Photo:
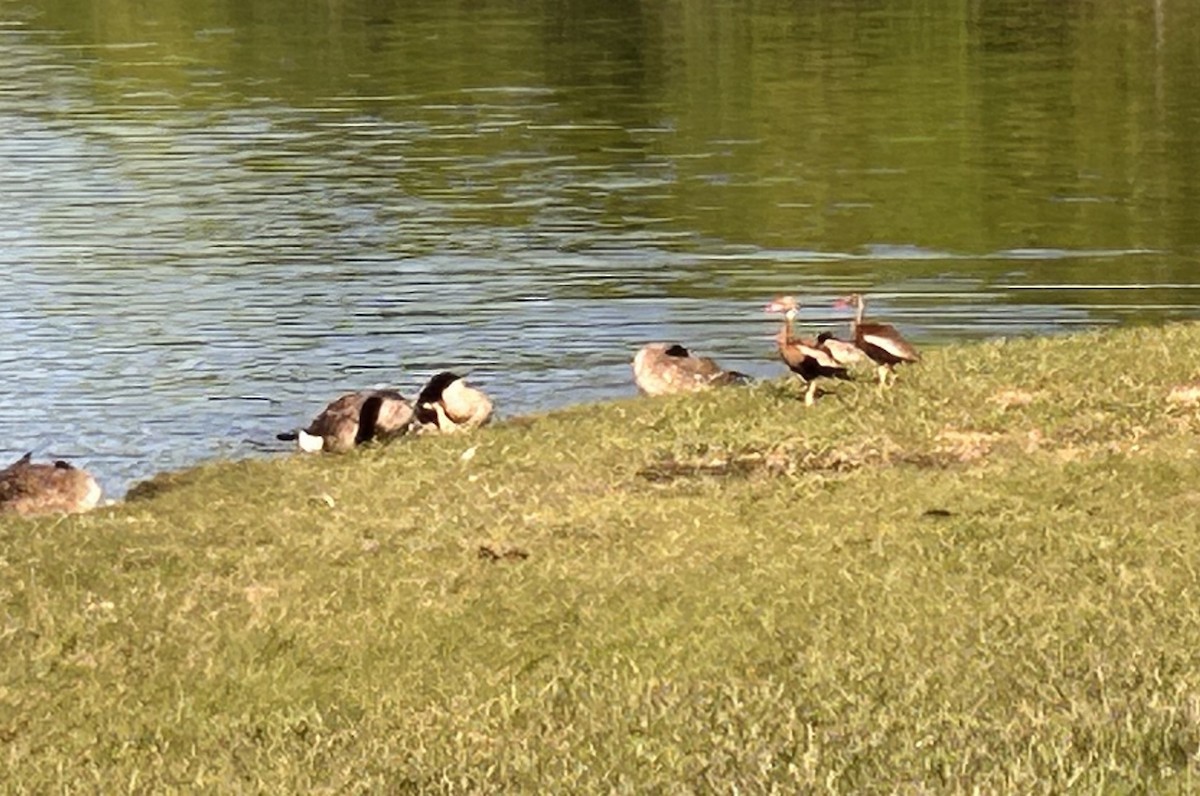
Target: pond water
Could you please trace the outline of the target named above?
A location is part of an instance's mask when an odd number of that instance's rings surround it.
[[[158,470],[282,449],[273,434],[304,421],[340,391],[386,383],[412,391],[437,369],[467,370],[506,415],[633,393],[628,361],[642,342],[676,339],[754,375],[778,375],[762,305],[779,292],[802,293],[806,327],[834,328],[833,297],[853,289],[871,294],[871,315],[888,318],[921,344],[971,337],[1047,333],[1084,326],[1197,317],[1200,282],[1200,5],[1187,0],[1137,2],[1014,0],[571,1],[563,3],[354,0],[193,3],[188,0],[0,0],[0,453],[69,458],[94,470],[111,496]]]

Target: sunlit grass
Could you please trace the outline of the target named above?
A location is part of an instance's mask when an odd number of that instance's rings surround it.
[[[421,438],[339,457],[297,457],[219,464],[159,479],[126,504],[90,515],[33,522],[5,518],[0,529],[0,752],[8,791],[415,792],[948,792],[1193,791],[1200,740],[1200,533],[1200,409],[1167,396],[1200,374],[1200,325],[937,349],[882,396],[869,381],[836,385],[809,410],[786,382],[670,399],[620,401],[501,424],[469,437]]]

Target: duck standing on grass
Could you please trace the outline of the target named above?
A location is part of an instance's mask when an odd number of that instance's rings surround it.
[[[816,342],[818,346],[828,351],[837,362],[849,368],[870,361],[865,353],[856,345],[852,342],[842,340],[827,332],[823,332],[817,335]]]
[[[850,327],[854,342],[877,366],[880,390],[895,382],[894,366],[904,363],[914,363],[920,361],[920,354],[893,326],[883,323],[864,323],[865,299],[859,294],[853,294],[836,300],[835,308],[853,308],[856,313]]]
[[[745,383],[750,379],[744,374],[722,369],[713,359],[694,355],[682,345],[665,343],[652,343],[644,346],[636,354],[632,364],[635,382],[640,392],[650,396],[706,390],[712,387]]]
[[[418,433],[451,433],[470,430],[486,424],[490,420],[493,409],[492,402],[484,392],[467,384],[464,378],[452,372],[444,371],[432,377],[416,398],[416,420]]]
[[[346,452],[363,443],[375,439],[385,440],[407,433],[414,416],[413,407],[402,394],[394,390],[377,389],[349,393],[334,400],[305,429],[276,435],[279,440],[296,441],[300,450],[306,452]]]
[[[0,513],[9,512],[25,515],[52,513],[77,513],[89,511],[99,503],[102,491],[95,479],[87,472],[61,460],[46,464],[32,463],[32,453],[27,453],[17,461],[0,471]]]
[[[847,366],[837,360],[826,345],[813,340],[796,338],[793,333],[794,320],[800,306],[793,296],[780,296],[765,306],[767,313],[782,313],[784,320],[776,336],[776,343],[781,358],[790,369],[806,382],[805,402],[806,406],[814,405],[818,378],[831,378],[848,379]]]

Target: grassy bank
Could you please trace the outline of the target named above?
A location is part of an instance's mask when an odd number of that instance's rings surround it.
[[[77,518],[0,522],[0,750],[6,791],[419,792],[932,792],[1193,791],[1200,786],[1200,455],[1200,409],[1168,398],[1171,388],[1200,376],[1200,325],[938,349],[882,397],[869,383],[839,384],[807,411],[794,388],[777,382],[699,396],[614,402],[504,423],[469,438],[425,438],[338,457],[291,457],[214,465],[153,481],[123,505]]]

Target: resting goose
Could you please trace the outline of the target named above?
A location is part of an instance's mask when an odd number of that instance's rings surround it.
[[[493,407],[491,400],[482,391],[467,384],[464,378],[452,372],[445,371],[433,376],[420,393],[416,401],[416,422],[421,433],[450,433],[470,430],[486,424],[491,418]]]
[[[0,512],[11,512],[23,515],[51,513],[77,513],[92,510],[99,502],[103,490],[89,473],[64,461],[43,464],[33,463],[31,452],[0,471]]]
[[[745,374],[724,370],[711,358],[693,355],[681,344],[651,343],[640,349],[635,356],[632,365],[636,385],[641,392],[650,396],[706,390],[711,387],[742,383],[749,379]]]
[[[280,440],[296,440],[300,451],[342,453],[373,439],[386,439],[402,435],[407,432],[414,416],[413,407],[403,395],[395,390],[379,389],[348,393],[334,400],[303,430],[277,435]]]
[[[781,296],[769,303],[764,310],[770,313],[783,313],[784,320],[776,336],[776,343],[781,358],[790,369],[806,382],[805,404],[811,407],[814,403],[818,377],[848,379],[847,365],[838,361],[825,345],[814,340],[795,338],[793,334],[794,320],[800,306],[793,296]]]
[[[865,299],[859,294],[853,294],[837,300],[835,306],[841,308],[853,308],[856,314],[851,324],[851,333],[855,343],[876,365],[880,390],[895,382],[895,366],[902,363],[911,363],[920,361],[920,355],[913,345],[907,341],[895,327],[884,323],[864,323]]]

